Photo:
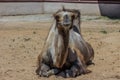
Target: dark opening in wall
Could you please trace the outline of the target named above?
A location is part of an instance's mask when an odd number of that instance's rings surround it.
[[[116,18],[114,19],[119,18],[120,18],[120,0],[98,0],[99,9],[102,16],[106,16],[110,18]]]

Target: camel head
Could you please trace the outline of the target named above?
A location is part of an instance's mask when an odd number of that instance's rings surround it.
[[[66,9],[62,9],[64,10],[58,10],[54,15],[54,17],[56,21],[57,28],[60,30],[68,30],[72,28],[74,19],[76,18],[76,14],[73,12]]]

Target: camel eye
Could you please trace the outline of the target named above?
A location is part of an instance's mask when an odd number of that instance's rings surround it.
[[[75,19],[75,15],[74,14],[70,17],[73,19]]]
[[[58,21],[60,17],[58,16],[60,15],[55,15],[55,19]]]

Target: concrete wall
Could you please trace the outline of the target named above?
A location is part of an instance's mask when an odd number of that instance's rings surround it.
[[[7,2],[5,3],[0,3],[0,15],[12,15],[25,14],[36,14],[43,13],[43,3],[31,2],[23,3],[25,2],[9,2],[11,3]]]
[[[8,3],[0,3],[0,15],[11,15],[26,14],[32,14],[47,13],[53,13],[57,11],[57,10],[62,8],[62,6],[65,6],[65,8],[76,9],[82,10],[81,11],[82,14],[96,15],[100,15],[99,8],[98,4],[84,4],[78,3],[80,4],[72,3],[54,3],[44,2],[46,3],[40,2],[42,3],[34,2],[26,2],[28,3],[21,2],[17,2],[13,3],[15,2],[12,2]]]
[[[2,3],[1,1],[0,6],[0,15],[11,15],[26,14],[33,14],[48,13],[53,13],[57,11],[57,10],[62,8],[62,6],[65,6],[65,8],[75,9],[79,9],[80,10],[82,15],[100,15],[115,17],[113,16],[118,17],[120,17],[120,4],[90,4],[86,3],[88,4],[76,3],[59,3],[61,2],[57,3],[43,2],[12,2]]]
[[[57,10],[62,8],[63,5],[65,8],[73,9],[77,9],[80,10],[82,15],[100,15],[99,6],[98,4],[88,4],[74,3],[46,3],[48,2],[44,3],[44,12],[47,13],[52,13],[57,11]]]

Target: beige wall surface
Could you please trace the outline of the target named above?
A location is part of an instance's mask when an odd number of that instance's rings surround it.
[[[72,3],[51,3],[47,2],[43,3],[42,1],[42,3],[34,2],[26,2],[28,3],[22,2],[17,2],[13,3],[15,2],[12,2],[8,3],[0,3],[0,15],[11,15],[26,14],[32,14],[47,13],[53,13],[57,11],[57,10],[62,8],[62,6],[65,6],[65,8],[73,9],[77,9],[81,11],[82,14],[93,15],[99,15],[100,11],[99,13],[99,9],[98,4],[84,4],[78,3],[80,4]]]
[[[38,14],[43,12],[43,3],[31,2],[26,2],[28,3],[22,2],[12,2],[8,3],[10,2],[4,3],[0,2],[0,15],[13,15],[26,14]]]
[[[57,11],[57,10],[62,8],[63,5],[65,8],[73,9],[77,9],[80,10],[82,15],[100,15],[99,6],[98,4],[89,4],[75,3],[46,3],[48,2],[44,3],[44,12],[47,13],[52,13]]]
[[[72,9],[76,9],[80,10],[82,15],[102,15],[112,17],[120,17],[120,4],[93,4],[85,3],[87,4],[79,3],[62,3],[58,2],[60,3],[54,2],[55,3],[49,2],[10,2],[4,3],[0,2],[0,15],[13,15],[28,14],[35,14],[48,13],[46,14],[51,13],[53,13],[57,11],[57,10],[62,8],[63,5],[66,8]]]

